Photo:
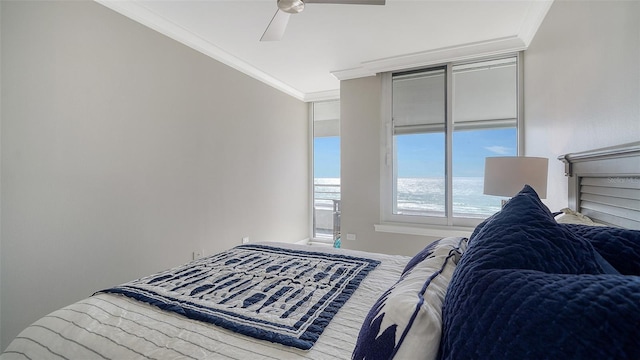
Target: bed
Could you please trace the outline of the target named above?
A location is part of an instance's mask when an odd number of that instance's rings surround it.
[[[640,142],[617,147],[561,156],[569,183],[570,208],[554,214],[543,204],[533,189],[526,185],[503,209],[480,224],[469,238],[450,237],[437,240],[412,257],[387,255],[332,248],[272,243],[249,244],[99,292],[90,297],[45,316],[17,335],[0,359],[169,359],[173,358],[216,359],[525,359],[558,358],[640,359]]]

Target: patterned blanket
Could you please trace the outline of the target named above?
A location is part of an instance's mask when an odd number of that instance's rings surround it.
[[[242,334],[302,349],[310,349],[333,317],[358,287],[361,281],[378,265],[380,261],[350,256],[293,250],[261,245],[242,245],[216,255],[106,290],[101,292],[122,294],[153,305],[165,310],[172,311],[193,319],[208,322]]]

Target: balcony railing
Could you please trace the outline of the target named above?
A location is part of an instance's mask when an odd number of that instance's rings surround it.
[[[340,235],[340,184],[314,183],[314,212],[313,216],[314,228],[314,238],[335,241]]]

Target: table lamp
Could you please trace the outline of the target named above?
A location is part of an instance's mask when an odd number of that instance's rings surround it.
[[[548,164],[548,159],[539,157],[486,157],[485,162],[484,185],[484,194],[507,197],[513,197],[527,184],[535,190],[541,199],[546,198],[547,186]],[[506,202],[503,200],[502,205]]]

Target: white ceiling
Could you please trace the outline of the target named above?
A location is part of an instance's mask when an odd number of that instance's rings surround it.
[[[504,0],[500,1],[478,0],[386,0],[385,6],[321,4],[308,4],[302,13],[292,15],[283,39],[275,42],[260,42],[259,40],[277,9],[276,0],[155,0],[149,1],[95,0],[100,3],[138,22],[164,34],[303,101],[317,101],[339,97],[339,81],[371,75],[379,72],[410,68],[483,55],[490,55],[526,49],[547,12],[553,0]]]

